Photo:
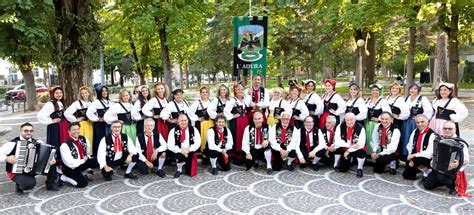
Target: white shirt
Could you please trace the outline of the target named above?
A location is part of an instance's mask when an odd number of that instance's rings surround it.
[[[265,89],[264,87],[264,98],[262,101],[260,97],[259,97],[259,101],[257,102],[256,106],[263,109],[263,108],[267,108],[269,105],[270,98],[269,96],[268,89]],[[252,87],[245,89],[244,94],[246,95],[246,99],[248,99],[247,105],[248,103],[249,107],[250,105],[253,101],[252,97],[253,91],[253,87]],[[249,94],[249,89],[251,92],[250,96]],[[258,96],[260,96],[260,92],[259,90],[259,94]]]
[[[193,111],[192,112],[190,108],[188,105],[185,101],[183,101],[180,103],[173,101],[167,104],[161,112],[160,115],[161,118],[166,121],[167,120],[171,118],[171,114],[175,112],[184,111],[184,113],[188,116],[191,121],[192,124],[194,124],[195,120],[196,122],[198,118]],[[176,103],[179,109],[178,111],[176,108]]]
[[[181,143],[181,147],[178,146],[175,142],[175,128],[172,128],[169,133],[168,138],[168,149],[173,152],[176,153],[181,153],[182,149],[185,148],[189,148],[189,151],[192,152],[197,151],[199,148],[201,143],[201,139],[199,131],[194,127],[191,128],[194,129],[194,144],[190,145],[190,133],[189,131],[190,127],[188,127],[185,132],[185,139],[183,143]]]
[[[283,149],[281,147],[278,143],[279,140],[277,140],[277,134],[276,129],[277,131],[277,126],[276,124],[272,126],[270,126],[269,135],[269,139],[271,146],[271,148],[275,150],[275,151],[279,151]],[[287,150],[288,152],[297,148],[298,148],[299,144],[299,141],[297,144],[296,142],[292,141],[295,136],[295,132],[299,132],[300,131],[296,128],[294,128],[292,132],[292,135],[287,146],[286,152]],[[287,129],[290,129],[288,128],[292,125],[288,125]]]
[[[86,108],[86,109],[90,106],[91,102],[89,101],[83,101],[81,100],[83,106],[80,105],[79,100],[74,102],[65,110],[64,114],[65,118],[70,122],[77,122],[77,119],[75,115],[74,117],[74,114],[77,110]]]
[[[109,100],[102,100],[102,102],[101,104],[101,101],[97,99],[96,98],[88,107],[88,111],[87,109],[86,115],[90,121],[97,122],[99,121],[99,117],[97,113],[97,110],[101,110],[104,109],[104,106],[107,108],[111,106],[110,105],[114,104]],[[105,114],[104,115],[105,117]]]
[[[299,116],[296,117],[297,120],[304,121],[304,120],[308,115],[309,117],[309,111],[305,104],[301,99],[298,98],[295,100],[290,99],[289,102],[290,105],[292,109],[295,109],[300,111],[301,112]]]
[[[319,115],[323,113],[324,108],[324,104],[320,97],[317,93],[311,92],[307,94],[306,94],[303,99],[304,102],[310,104],[315,104],[316,106],[315,112],[314,115]]]
[[[335,130],[334,137],[335,138],[334,143],[334,147],[336,148],[347,147],[349,152],[353,152],[360,149],[363,149],[365,145],[366,139],[366,135],[364,127],[362,127],[357,141],[357,148],[349,148],[351,144],[353,144],[354,139],[352,139],[352,142],[347,141],[342,139],[341,134],[341,125],[338,125]],[[354,127],[353,132],[356,132],[355,128],[355,124]]]
[[[247,125],[244,131],[242,142],[242,151],[243,151],[247,154],[249,154],[251,149],[250,146],[250,125]],[[268,128],[267,134],[268,136],[265,136],[265,131],[264,133],[263,129],[265,129],[262,124],[261,130],[262,129],[262,137],[261,141],[263,142],[266,138],[269,142],[269,133],[270,128]],[[254,148],[256,149],[260,149],[262,148],[262,144],[257,144],[257,136],[256,138],[257,129],[255,126],[255,137]],[[268,146],[272,147],[270,145]],[[270,144],[270,142],[268,143]]]
[[[142,111],[141,105],[141,101],[140,100],[136,100],[131,110],[131,116],[133,120],[138,121],[143,120],[143,118],[141,114],[140,115],[140,111]],[[146,99],[145,101],[145,105],[147,103]]]
[[[219,151],[217,152],[222,152],[222,142],[216,144],[215,139],[215,134],[214,127],[213,127],[209,129],[206,136],[207,143],[210,150]],[[226,145],[224,146],[226,150],[231,150],[233,146],[233,137],[231,132],[228,128],[224,127],[227,131]]]
[[[97,160],[101,170],[106,164],[107,149],[106,138],[110,135],[108,135],[104,137],[100,141],[97,154]],[[127,149],[129,154],[134,156],[137,152],[137,150],[133,143],[131,139],[127,135]],[[114,157],[114,161],[118,160],[122,158],[122,152],[116,152]],[[109,134],[112,135],[112,141],[116,140],[115,139],[113,135],[114,134]],[[119,138],[122,143],[121,137],[120,135]],[[122,148],[123,150],[123,146],[122,144]]]
[[[434,133],[434,131],[429,137],[428,145],[427,146],[425,150],[423,148],[423,143],[426,137],[426,133],[425,135],[423,135],[421,142],[422,146],[420,148],[420,152],[416,153],[415,152],[415,157],[424,157],[428,159],[432,159],[433,153],[433,143],[436,137]],[[406,148],[409,154],[412,154],[413,147],[416,147],[417,142],[418,141],[414,139],[415,132],[420,129],[416,128],[411,134],[408,142],[406,146]],[[421,131],[420,134],[418,135],[421,135]],[[428,129],[430,128],[425,128]]]
[[[324,137],[320,129],[314,128],[314,130],[308,134],[306,135],[309,135],[310,146],[316,146],[312,151],[307,153],[316,152],[322,149],[326,148]],[[295,147],[297,155],[299,159],[303,159],[305,157],[304,156],[301,151],[300,146],[301,140],[301,129],[303,129],[304,129],[305,135],[308,130],[304,127],[303,126],[300,130],[295,128],[291,142],[291,144]],[[318,133],[318,139],[316,143],[314,139],[313,141],[313,133],[316,129]]]
[[[284,112],[288,113],[291,117],[292,113],[292,106],[288,103],[289,102],[281,98],[278,100],[271,100],[270,103],[268,110],[269,110],[269,115],[267,116],[273,116],[274,112],[274,111],[276,107],[283,108]],[[280,104],[281,101],[281,106]]]
[[[40,124],[48,125],[53,123],[52,118],[49,116],[55,111],[53,103],[50,101],[46,103],[45,104],[39,112],[38,111],[37,118],[38,122],[42,123]],[[58,101],[57,103],[59,107],[59,110],[64,110],[62,102]]]
[[[368,108],[367,107],[365,103],[363,98],[359,97],[355,98],[357,99],[349,99],[346,103],[346,108],[355,107],[353,108],[358,108],[359,112],[355,117],[357,121],[362,121],[366,119],[367,117]],[[354,100],[356,100],[355,102],[354,104]]]
[[[245,109],[247,106],[246,102],[245,104],[245,99],[240,100],[236,97],[233,97],[235,98],[229,100],[226,104],[225,108],[224,109],[224,114],[227,120],[232,120],[234,117],[233,113],[232,115],[232,110],[234,107],[241,106],[243,111],[245,111]]]
[[[386,99],[389,105],[392,105],[400,109],[399,120],[406,120],[410,116],[410,112],[409,111],[408,106],[405,102],[403,97],[397,97],[393,98],[389,96],[387,96]]]
[[[460,122],[464,120],[468,115],[468,110],[464,104],[457,98],[452,98],[451,102],[450,102],[446,108],[447,109],[455,111],[456,113],[450,116],[452,121],[456,122]],[[435,99],[433,102],[433,107],[437,112],[438,107],[444,107],[449,100],[450,99],[448,99],[444,101],[439,99]]]
[[[136,139],[136,149],[139,154],[139,160],[140,160],[146,163],[147,159],[143,153],[147,154],[146,153],[146,148],[144,149],[141,148],[141,145],[138,137],[142,135],[138,135]],[[167,150],[167,144],[165,140],[161,134],[157,133],[154,133],[151,135],[159,135],[159,141],[160,145],[158,148],[154,149],[154,151],[163,152]],[[148,135],[147,137],[145,133],[145,144],[148,144]],[[154,145],[154,137],[152,136],[151,141],[152,139],[152,145]]]
[[[76,159],[72,156],[71,151],[69,147],[66,143],[62,143],[60,147],[60,151],[62,162],[67,166],[72,169],[74,169],[85,163],[85,158],[81,159],[79,154],[79,150],[77,146],[73,142],[73,145],[76,150],[78,154],[77,159]],[[86,143],[84,143],[85,147],[84,152],[84,157],[86,157],[90,158],[89,148],[88,150],[89,142],[88,140],[85,136]]]
[[[423,115],[425,115],[428,119],[429,121],[433,115],[433,108],[426,96],[425,96],[418,95],[413,101],[409,95],[408,98],[407,96],[405,104],[406,103],[409,110],[410,112],[413,106],[414,107],[418,107],[418,108],[422,107],[423,109]],[[418,102],[418,98],[421,96],[421,100],[422,101]]]
[[[118,120],[118,114],[122,114],[124,113],[131,112],[132,107],[133,107],[132,103],[124,103],[118,102],[120,103],[115,103],[108,109],[104,115],[104,120],[109,124],[111,124],[113,121]],[[125,107],[125,109],[123,108],[124,107]],[[123,105],[123,107],[122,106]]]
[[[208,114],[211,119],[215,119],[216,118],[218,114],[217,113],[217,106],[220,105],[224,105],[224,108],[222,109],[225,109],[225,107],[229,101],[229,100],[224,99],[220,98],[214,98],[210,103],[207,109],[207,112]],[[224,110],[222,113],[225,116]],[[219,99],[220,101],[222,103],[219,103]],[[227,119],[227,117],[226,116],[226,119],[229,120],[231,119]]]
[[[338,107],[335,111],[335,114],[333,115],[339,116],[344,114],[346,109],[346,103],[339,94],[334,92],[334,95],[330,101],[329,100],[331,97],[331,95],[327,96],[327,94],[324,94],[323,97],[323,102],[328,101],[331,103],[336,103]]]
[[[386,143],[387,145],[386,149],[385,149],[378,154],[380,155],[389,155],[393,153],[397,150],[400,139],[400,130],[397,128],[395,128],[392,134],[390,143]],[[379,149],[381,144],[381,140],[379,138],[380,135],[378,131],[379,127],[382,124],[380,123],[374,127],[374,130],[372,134],[371,145],[373,152],[375,152]],[[387,132],[389,129],[388,127]]]
[[[168,104],[168,100],[165,98],[161,99],[157,97],[153,97],[143,106],[142,110],[143,114],[149,117],[153,117],[154,115],[153,109],[156,108],[160,108],[160,103],[162,108],[163,108]]]
[[[15,147],[17,143],[18,142],[12,142],[11,141],[4,143],[0,148],[0,163],[4,163],[7,161],[5,161],[8,156],[12,151]],[[45,143],[40,140],[35,140],[39,143]],[[19,139],[22,140],[27,140],[20,136]],[[32,141],[32,139],[29,139],[29,141]]]
[[[391,113],[391,109],[387,101],[387,100],[382,97],[379,97],[373,104],[371,101],[371,97],[369,97],[368,99],[367,97],[366,103],[367,107],[372,109],[377,110],[381,109],[383,113],[384,112],[388,112]],[[380,100],[379,102],[377,101]]]
[[[208,108],[211,102],[209,101],[211,100],[204,101],[200,99],[195,101],[194,101],[192,105],[191,104],[190,109],[194,114],[195,112],[196,118],[197,116],[196,121],[199,118],[196,113],[196,111],[201,110]],[[202,107],[201,105],[202,102]],[[201,104],[200,102],[201,100]],[[207,110],[206,111],[207,113]]]

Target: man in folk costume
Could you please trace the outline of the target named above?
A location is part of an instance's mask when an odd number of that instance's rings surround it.
[[[248,89],[247,90],[246,94],[249,101],[245,103],[250,104],[247,108],[247,116],[249,120],[249,122],[253,122],[252,118],[254,113],[257,111],[260,111],[264,113],[266,112],[266,107],[267,109],[270,104],[270,99],[268,91],[263,87],[261,85],[262,77],[258,75],[252,77],[252,87]],[[264,123],[268,123],[266,121],[266,116],[264,115],[263,117]]]
[[[206,149],[207,155],[210,159],[211,165],[211,173],[214,175],[218,175],[217,164],[218,162],[222,171],[226,171],[230,170],[230,164],[229,155],[227,154],[228,150],[231,150],[233,146],[233,139],[231,131],[225,127],[226,121],[225,116],[221,115],[217,115],[215,119],[215,127],[209,128],[206,136],[208,151]]]
[[[96,162],[91,157],[89,149],[89,140],[84,136],[80,135],[80,126],[79,122],[74,122],[68,125],[68,129],[70,137],[60,146],[60,151],[63,165],[62,166],[63,174],[60,178],[61,181],[70,183],[72,185],[78,188],[83,188],[87,186],[90,180],[87,176],[87,173],[96,167]]]
[[[313,168],[316,172],[317,171],[319,170],[319,166],[317,165],[319,161],[327,165],[329,165],[331,161],[334,161],[334,157],[336,150],[334,142],[335,139],[334,136],[336,125],[336,117],[331,115],[326,118],[326,126],[321,129],[320,129],[323,137],[325,141],[318,144],[318,148],[322,148],[316,152],[313,162]],[[334,167],[335,167],[335,163],[333,162],[334,163]]]
[[[8,178],[14,182],[16,186],[16,193],[22,194],[24,190],[31,190],[36,186],[36,182],[35,175],[27,174],[18,174],[12,173],[13,169],[15,163],[17,163],[18,159],[15,155],[20,142],[23,141],[35,142],[42,143],[42,141],[33,138],[33,125],[29,123],[25,123],[20,126],[20,136],[19,136],[4,144],[0,148],[0,162],[5,162],[6,166],[5,170],[6,170]],[[50,163],[51,166],[47,175],[46,185],[46,189],[53,191],[59,191],[58,187],[56,183],[57,176],[56,165],[56,161],[54,158]]]
[[[135,180],[139,178],[131,173],[132,170],[135,164],[137,159],[131,159],[137,154],[137,150],[131,139],[127,135],[122,133],[122,123],[117,120],[111,123],[111,127],[112,133],[105,136],[101,141],[98,149],[97,160],[103,176],[106,181],[111,181],[114,173],[114,168],[122,166],[127,164],[127,168],[125,172],[124,178],[134,179]]]
[[[197,175],[197,155],[195,152],[199,149],[201,142],[199,131],[194,127],[189,125],[188,119],[185,114],[180,114],[178,118],[178,126],[171,129],[168,138],[168,148],[171,152],[176,153],[177,165],[177,171],[174,176],[174,178],[179,178],[182,173],[183,166],[185,166],[185,170],[188,175],[192,177]]]
[[[286,165],[289,171],[293,171],[294,169],[292,163],[297,156],[296,151],[297,145],[293,144],[291,140],[296,135],[294,135],[298,130],[294,126],[290,126],[291,113],[287,112],[282,112],[280,116],[279,122],[275,125],[270,127],[269,135],[271,146],[275,153],[273,163],[273,170],[277,171],[281,170],[282,167],[286,160]]]
[[[154,132],[155,126],[155,122],[152,118],[148,118],[144,120],[144,125],[145,133],[137,135],[136,145],[138,153],[136,156],[138,156],[138,160],[137,165],[141,174],[148,174],[149,168],[158,167],[156,174],[157,175],[162,178],[166,176],[162,168],[164,164],[166,157],[167,144],[163,136],[159,132]]]
[[[383,112],[380,116],[380,123],[374,129],[372,135],[372,139],[371,144],[373,151],[371,154],[371,158],[375,160],[374,169],[374,173],[383,173],[387,164],[390,164],[390,174],[395,175],[396,173],[396,169],[397,159],[399,158],[399,154],[397,151],[400,141],[400,136],[401,134],[399,128],[393,124],[393,120],[392,115],[388,112]]]
[[[437,187],[446,186],[449,188],[449,194],[452,195],[458,194],[458,196],[465,197],[470,197],[471,195],[466,193],[467,187],[467,183],[466,176],[464,170],[469,164],[469,148],[466,142],[458,137],[458,141],[464,143],[462,153],[463,162],[460,163],[461,156],[456,157],[453,162],[449,164],[448,170],[457,170],[456,177],[454,178],[439,172],[435,170],[430,173],[423,182],[424,189],[431,190]],[[452,138],[457,138],[456,131],[456,126],[455,122],[451,121],[446,121],[443,125],[443,137]]]
[[[433,153],[433,142],[436,138],[436,134],[433,130],[428,127],[428,118],[422,114],[418,114],[415,119],[417,125],[417,129],[412,132],[410,136],[409,141],[407,144],[407,151],[410,153],[407,157],[407,166],[403,173],[404,179],[411,180],[415,180],[417,174],[421,170],[423,173],[423,177],[427,177],[430,172],[431,172],[430,165]]]
[[[358,164],[356,177],[361,178],[363,175],[363,167],[365,160],[366,155],[365,136],[365,130],[362,125],[356,122],[355,115],[351,112],[345,114],[345,121],[337,126],[335,133],[335,146],[336,150],[335,161],[336,165],[335,170],[341,172],[345,172],[349,171],[351,158],[357,158],[357,162]]]
[[[245,128],[242,143],[242,150],[246,155],[246,167],[248,171],[253,166],[258,166],[258,161],[265,159],[266,160],[267,174],[270,175],[273,173],[271,162],[272,156],[272,152],[269,139],[269,129],[268,125],[263,123],[263,114],[260,112],[255,112],[253,115],[253,122],[255,123],[249,125]]]
[[[304,120],[304,126],[298,130],[295,134],[294,139],[293,137],[292,142],[296,147],[296,152],[299,159],[300,164],[304,167],[306,163],[310,161],[310,159],[315,157],[317,152],[324,147],[324,139],[320,129],[314,126],[314,118],[311,116],[307,116]],[[312,166],[313,170],[317,170],[316,164],[319,159],[313,159],[311,166]]]

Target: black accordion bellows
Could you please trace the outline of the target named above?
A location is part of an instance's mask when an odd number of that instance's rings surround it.
[[[442,137],[438,137],[434,140],[433,147],[433,170],[451,177],[455,178],[458,170],[462,167],[464,160],[463,147],[468,147],[466,142],[464,140],[457,138]],[[459,160],[459,166],[454,169],[450,169],[449,166],[455,160]]]

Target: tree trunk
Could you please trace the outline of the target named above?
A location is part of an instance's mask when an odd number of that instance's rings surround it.
[[[184,77],[183,66],[181,62],[179,65],[180,82],[180,88],[184,89]]]
[[[114,67],[112,67],[111,70],[111,85],[114,85],[115,84],[114,73]]]
[[[416,44],[416,27],[411,26],[409,29],[409,38],[408,57],[407,66],[406,79],[405,92],[405,96],[407,96],[409,92],[409,86],[413,85],[414,79],[414,59]]]
[[[93,3],[89,1],[54,0],[54,5],[57,24],[57,30],[58,35],[57,39],[59,56],[56,60],[58,67],[58,73],[60,85],[63,89],[64,93],[65,106],[69,106],[72,102],[76,100],[78,96],[78,90],[80,86],[91,86],[92,72],[90,63],[94,50],[95,42],[98,42],[98,34],[96,35],[98,28],[97,24],[93,15]]]
[[[173,88],[172,83],[171,66],[169,53],[169,49],[167,43],[167,36],[166,29],[165,27],[167,23],[166,22],[161,24],[159,21],[159,18],[155,18],[155,22],[156,22],[159,28],[159,33],[161,52],[162,58],[163,72],[163,76],[165,84],[170,87],[171,90]]]
[[[448,47],[449,69],[448,80],[449,82],[454,84],[455,86],[453,94],[455,96],[457,96],[458,90],[457,83],[458,85],[459,79],[459,62],[458,35],[459,31],[458,27],[459,15],[457,12],[454,5],[451,10],[452,12],[450,26],[450,30],[448,33]]]
[[[145,75],[141,68],[141,65],[139,61],[137,52],[135,44],[130,37],[130,47],[132,50],[132,54],[135,65],[135,67],[140,79],[140,85],[142,85],[146,84],[145,77]]]
[[[185,67],[186,81],[186,89],[189,89],[190,87],[189,83],[190,84],[189,68],[189,63],[187,63]]]
[[[18,62],[23,78],[24,84],[25,84],[26,106],[26,110],[30,111],[34,111],[35,110],[35,106],[37,103],[36,94],[37,96],[34,75],[32,71],[33,66],[31,61],[31,57],[22,57],[20,62]]]
[[[441,81],[447,81],[447,70],[446,66],[447,62],[446,63],[447,58],[446,53],[446,34],[443,32],[439,32],[437,37],[436,50],[435,68],[434,70],[435,74],[434,79],[433,90],[437,89]]]
[[[366,59],[365,58],[366,66],[366,72],[364,73],[366,76],[365,86],[369,86],[375,82],[375,71],[376,57],[375,59],[376,53],[376,34],[373,32],[369,31],[367,33],[369,37],[367,40],[367,49],[368,53],[366,53],[363,55]]]

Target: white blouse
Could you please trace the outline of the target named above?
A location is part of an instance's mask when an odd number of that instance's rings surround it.
[[[97,99],[90,104],[86,113],[86,115],[90,121],[97,122],[99,121],[99,117],[97,111],[98,110],[106,109],[103,107],[109,108],[113,103],[109,100],[103,100],[101,101]],[[104,115],[105,117],[105,114]]]
[[[39,112],[38,111],[37,118],[38,122],[42,123],[40,124],[48,125],[53,123],[52,118],[49,116],[55,111],[53,103],[50,101],[46,103],[45,104]],[[64,106],[63,106],[62,102],[59,101],[57,102],[60,110],[64,110]]]
[[[90,106],[91,102],[89,101],[82,101],[81,99],[82,107],[81,106],[81,105],[79,101],[78,99],[77,101],[73,102],[66,110],[64,113],[65,118],[70,122],[77,122],[77,119],[75,115],[74,117],[74,114],[77,110],[87,108]],[[87,114],[86,115],[87,117]]]

